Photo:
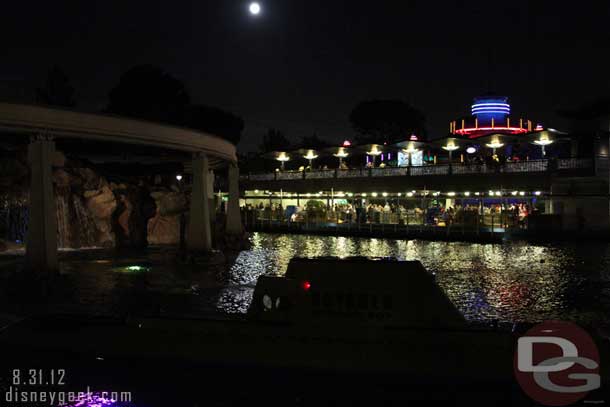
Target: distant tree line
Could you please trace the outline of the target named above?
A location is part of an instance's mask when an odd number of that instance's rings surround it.
[[[359,103],[354,107],[349,116],[350,123],[355,133],[354,141],[358,144],[390,144],[406,140],[413,134],[417,135],[420,140],[425,140],[427,136],[425,129],[425,116],[421,111],[400,100],[367,100]],[[296,143],[290,143],[288,139],[280,130],[272,128],[263,137],[263,141],[259,148],[262,153],[280,150],[288,150],[302,148],[322,149],[332,144],[318,137],[317,134],[303,137],[301,141]]]
[[[235,144],[239,143],[244,127],[244,120],[236,115],[216,107],[192,103],[189,93],[184,83],[159,67],[151,65],[139,65],[130,69],[121,76],[119,82],[109,93],[108,103],[103,111],[107,113],[182,126],[210,133],[222,137]],[[402,100],[367,100],[357,104],[350,113],[349,120],[355,133],[354,141],[359,144],[390,144],[407,139],[411,134],[415,134],[422,139],[426,139],[425,124],[425,117],[423,113]],[[43,87],[36,90],[38,103],[63,107],[72,107],[76,106],[75,91],[68,77],[57,65],[50,69]],[[284,133],[275,128],[270,128],[263,136],[259,148],[260,152],[305,148],[319,149],[329,146],[329,142],[320,138],[315,134],[303,137],[299,142],[291,143]]]
[[[121,77],[118,84],[109,92],[108,104],[102,111],[106,113],[186,127],[216,135],[236,144],[240,141],[244,125],[243,119],[234,114],[216,107],[190,103],[191,99],[184,83],[162,69],[152,65],[138,65],[125,72]],[[73,107],[77,104],[74,97],[75,91],[67,76],[59,67],[55,66],[49,70],[44,86],[36,90],[37,102],[45,105],[64,107]]]
[[[359,103],[351,112],[349,117],[351,125],[356,133],[356,142],[362,144],[391,144],[408,139],[411,134],[415,134],[421,139],[426,139],[425,126],[425,117],[422,112],[403,101],[399,100],[370,100]]]

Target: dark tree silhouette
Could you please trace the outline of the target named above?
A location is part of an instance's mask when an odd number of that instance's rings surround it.
[[[287,150],[291,148],[291,144],[281,131],[272,128],[268,130],[267,134],[263,136],[263,142],[259,146],[259,150],[264,153],[280,150]]]
[[[301,141],[300,144],[301,148],[321,149],[324,148],[328,147],[332,144],[324,140],[320,139],[316,133],[312,134],[314,135],[308,136],[304,136]]]
[[[218,108],[200,105],[192,105],[187,108],[184,125],[188,127],[210,133],[221,137],[235,144],[239,143],[244,126],[244,120],[236,115]]]
[[[401,100],[372,100],[359,103],[352,111],[349,118],[352,125],[357,134],[356,139],[357,143],[392,143],[405,140],[414,133],[425,139],[426,136],[424,127],[425,121],[425,116],[420,111]]]
[[[104,112],[130,117],[171,124],[190,128],[206,132],[223,138],[235,144],[239,142],[244,126],[244,120],[233,114],[214,107],[190,104],[190,98],[184,83],[170,75],[161,68],[150,65],[141,65],[132,68],[121,76],[120,83],[109,93],[109,103]]]
[[[68,107],[74,107],[76,104],[74,97],[75,91],[74,87],[70,83],[69,78],[61,68],[55,65],[48,72],[44,87],[36,89],[36,95],[37,103],[53,106]]]
[[[178,125],[184,125],[184,114],[191,99],[183,83],[160,68],[150,65],[140,65],[132,68],[121,76],[119,84],[109,92],[109,103],[105,111],[109,113],[125,116]]]

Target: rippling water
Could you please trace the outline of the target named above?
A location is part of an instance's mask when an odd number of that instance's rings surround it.
[[[238,314],[247,312],[256,280],[262,274],[283,275],[290,259],[295,256],[394,256],[400,259],[420,260],[428,270],[436,273],[438,283],[469,320],[482,321],[496,319],[502,322],[565,319],[583,322],[608,321],[610,313],[610,244],[539,245],[522,243],[488,244],[318,236],[253,233],[251,237],[252,249],[241,252],[225,267],[203,269],[199,266],[176,265],[173,250],[152,251],[146,258],[136,256],[89,260],[80,256],[62,261],[62,272],[70,285],[65,296],[58,299],[56,306],[115,313],[134,312],[150,312],[165,315]]]
[[[420,260],[426,268],[436,274],[438,283],[469,320],[532,321],[556,318],[586,321],[606,320],[610,314],[610,244],[557,245],[535,245],[523,243],[477,244],[458,242],[434,242],[430,241],[283,235],[274,235],[255,233],[251,238],[253,245],[252,250],[241,252],[230,271],[231,283],[238,285],[253,283],[258,275],[266,273],[282,275],[285,271],[289,260],[294,256],[350,256],[354,255],[375,256],[393,256],[406,260]],[[244,292],[240,293],[227,304],[228,293],[224,297],[220,307],[227,311],[244,311],[242,304]]]

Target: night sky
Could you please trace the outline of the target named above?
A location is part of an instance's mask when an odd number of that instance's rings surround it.
[[[136,64],[148,63],[159,65],[186,83],[194,102],[217,106],[242,115],[247,125],[241,146],[243,151],[255,149],[267,127],[280,128],[291,140],[317,132],[321,137],[337,141],[353,137],[347,115],[358,101],[374,98],[401,98],[425,112],[427,125],[431,138],[445,136],[449,121],[467,113],[473,97],[488,91],[489,82],[497,93],[509,96],[514,112],[550,127],[566,126],[556,115],[556,109],[574,107],[609,93],[610,73],[608,67],[610,6],[592,6],[590,2],[530,1],[375,1],[261,0],[262,14],[253,18],[248,12],[248,2],[236,0],[204,1],[20,1],[5,9],[0,30],[3,39],[0,84],[3,99],[31,99],[32,89],[41,84],[50,65],[58,64],[69,74],[77,91],[78,108],[97,111],[105,105],[108,91],[117,83],[121,73]],[[488,64],[490,47],[493,63]]]

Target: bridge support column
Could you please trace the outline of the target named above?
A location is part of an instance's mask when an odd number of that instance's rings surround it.
[[[26,269],[35,272],[54,272],[58,270],[57,253],[58,242],[57,235],[57,221],[53,189],[52,168],[52,158],[55,150],[53,140],[49,137],[40,135],[33,138],[28,149],[28,158],[30,165],[31,180],[30,185],[30,192],[29,223],[26,244]]]
[[[237,164],[231,163],[228,169],[228,181],[229,197],[226,218],[226,234],[239,235],[242,233],[242,227],[239,203],[239,169]]]
[[[190,215],[187,242],[187,248],[191,251],[206,252],[212,250],[212,244],[210,220],[208,181],[209,173],[209,162],[208,157],[204,154],[200,153],[193,156],[192,164],[193,178],[192,193],[190,207]]]

